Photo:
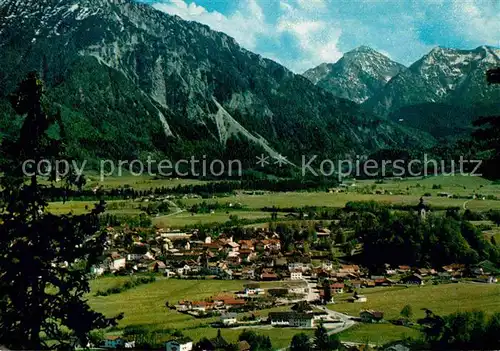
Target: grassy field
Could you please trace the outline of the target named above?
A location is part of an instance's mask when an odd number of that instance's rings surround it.
[[[436,196],[440,191],[463,196],[475,194],[500,196],[500,186],[482,178],[463,176],[437,176],[439,177],[416,178],[401,180],[387,180],[382,184],[377,184],[373,181],[358,181],[356,187],[350,187],[346,193],[309,192],[298,192],[276,193],[261,195],[238,195],[213,199],[193,199],[181,200],[185,208],[204,201],[211,203],[217,202],[221,203],[238,202],[252,210],[257,210],[267,206],[288,207],[318,206],[325,207],[344,207],[348,201],[375,201],[379,202],[406,205],[416,205],[423,194],[428,193],[432,195],[424,200],[431,206],[446,207],[457,207],[480,211],[486,211],[490,209],[500,209],[500,201],[475,199],[470,200],[446,198]],[[158,187],[174,187],[180,185],[191,185],[207,183],[203,181],[186,179],[165,179],[157,180],[147,176],[135,177],[128,174],[121,177],[108,177],[103,183],[90,180],[87,186],[94,186],[98,183],[107,188],[120,187],[127,185],[137,189],[146,189]],[[200,214],[193,216],[184,212],[170,217],[159,217],[154,220],[157,225],[176,227],[199,223],[224,222],[228,220],[229,215],[222,211],[214,214]],[[51,203],[48,210],[56,214],[60,214],[72,212],[78,214],[86,212],[85,207],[90,208],[94,205],[94,201],[72,201],[65,203]],[[109,213],[119,215],[136,215],[140,214],[139,204],[131,201],[125,201],[126,204],[118,209],[108,209]],[[267,213],[242,211],[236,214],[242,218],[255,219],[268,217]],[[373,194],[380,190],[385,194]],[[437,184],[441,189],[432,189]],[[97,179],[98,175],[89,177]],[[115,201],[108,201],[109,205]]]
[[[494,222],[488,221],[481,221],[484,223],[491,226],[492,229],[483,232],[489,240],[492,237],[494,237],[498,245],[499,242],[500,244],[500,227],[492,223]]]
[[[161,279],[154,283],[137,287],[119,294],[102,297],[89,296],[89,302],[94,309],[108,316],[113,316],[124,311],[124,319],[119,322],[119,329],[131,325],[139,325],[146,326],[152,330],[169,329],[180,329],[185,335],[197,340],[203,337],[216,337],[217,330],[208,325],[218,318],[199,319],[173,311],[165,307],[165,301],[173,303],[183,299],[200,300],[227,292],[233,292],[241,289],[246,282],[242,281],[225,281],[215,280],[199,281]],[[268,335],[272,338],[273,344],[276,348],[281,348],[289,345],[292,337],[300,331],[292,329],[258,329],[259,334]],[[124,282],[128,277],[105,277],[92,281],[91,288],[94,294],[97,290],[102,290]],[[242,330],[223,330],[223,336],[229,341],[235,342]],[[261,315],[266,316],[271,311],[284,310],[280,308],[261,311]]]
[[[215,203],[238,202],[249,208],[258,209],[275,206],[283,208],[288,207],[319,206],[343,208],[348,201],[373,201],[404,205],[417,205],[421,195],[383,195],[363,194],[355,192],[344,193],[308,192],[288,192],[286,193],[275,193],[268,195],[239,195],[208,200],[192,199],[182,200],[183,205],[190,206],[205,201],[209,203]],[[463,208],[465,202],[465,207],[474,210],[488,210],[493,208],[500,209],[500,201],[488,200],[474,200],[466,201],[462,199],[457,199],[438,197],[430,197],[425,199],[426,203],[432,206],[447,207],[458,207]]]
[[[401,180],[386,180],[381,185],[372,180],[363,180],[355,182],[356,186],[348,188],[346,193],[308,192],[299,192],[277,193],[269,195],[240,195],[208,200],[210,202],[238,202],[250,208],[260,209],[266,206],[289,207],[313,206],[336,207],[344,207],[348,201],[373,201],[405,205],[417,204],[420,198],[425,194],[432,194],[424,199],[430,206],[457,207],[483,211],[493,208],[500,209],[500,201],[490,200],[468,200],[439,197],[438,193],[442,192],[462,196],[470,196],[474,194],[489,195],[500,197],[500,186],[484,178],[468,176],[437,176],[422,178],[412,178]],[[198,199],[189,199],[182,202],[189,206],[202,201]]]
[[[383,317],[387,320],[398,318],[403,307],[408,304],[412,306],[415,320],[424,317],[425,313],[420,309],[427,308],[437,314],[446,315],[459,311],[482,310],[488,313],[500,312],[500,285],[456,283],[458,284],[429,285],[420,287],[403,287],[381,288],[361,289],[360,294],[366,295],[368,302],[360,304],[348,303],[346,300],[351,294],[343,294],[338,296],[335,304],[328,306],[333,310],[354,316],[358,316],[361,309],[371,309],[385,312]],[[403,335],[410,336],[418,334],[414,329],[386,324],[362,324],[357,327],[342,333],[341,338],[345,340],[381,344],[394,340],[400,339]]]
[[[208,183],[209,181],[194,179],[172,178],[157,178],[146,174],[138,176],[135,176],[125,171],[120,177],[116,174],[112,176],[104,176],[102,181],[99,173],[95,172],[89,172],[85,173],[86,179],[85,189],[91,189],[97,186],[107,189],[126,187],[130,187],[136,190],[147,190],[147,189],[160,187],[173,188],[178,186],[199,185]],[[39,180],[41,184],[45,184],[47,185],[52,184],[46,180],[48,179],[43,178]],[[55,186],[62,185],[64,183],[56,183]]]
[[[142,190],[159,187],[173,188],[178,186],[206,184],[208,182],[195,179],[167,178],[163,178],[157,179],[154,177],[147,175],[135,176],[125,172],[121,176],[115,175],[109,177],[105,177],[101,182],[100,175],[96,173],[92,173],[87,176],[87,183],[86,187],[90,188],[98,185],[104,188],[115,188],[128,186],[137,190]]]
[[[452,283],[451,284],[431,285],[427,285],[419,287],[408,287],[374,288],[360,289],[360,294],[366,295],[368,302],[360,304],[348,303],[346,300],[351,294],[343,294],[337,299],[337,303],[331,306],[334,310],[352,315],[359,316],[360,309],[373,309],[383,311],[387,319],[397,318],[402,308],[408,303],[412,306],[416,318],[424,317],[425,313],[420,309],[427,308],[438,314],[449,314],[458,311],[463,311],[477,309],[481,309],[489,313],[500,312],[500,285],[494,284]]]
[[[466,196],[475,193],[500,196],[500,186],[495,184],[491,181],[480,177],[456,175],[454,176],[435,176],[411,178],[405,178],[401,180],[386,180],[381,185],[372,180],[362,180],[357,182],[357,187],[371,187],[375,185],[377,190],[383,190],[387,192],[403,192],[412,195],[422,196],[425,193],[430,193],[434,196],[441,192],[445,192],[462,196]],[[438,189],[433,189],[434,186],[439,187]]]
[[[224,223],[228,221],[230,216],[236,216],[240,219],[247,219],[252,220],[270,218],[270,212],[252,211],[230,211],[227,213],[223,209],[212,214],[211,213],[201,214],[192,214],[188,212],[182,212],[174,215],[157,217],[153,219],[153,224],[162,227],[183,227],[187,225],[191,225],[213,223]]]
[[[56,214],[67,214],[71,212],[76,215],[80,214],[87,213],[93,208],[97,201],[69,201],[64,203],[62,202],[51,202],[47,208],[47,211]],[[140,209],[141,203],[130,201],[119,200],[115,201],[106,201],[107,207],[106,213],[116,215],[123,215],[134,216],[138,215],[142,212]]]
[[[408,327],[398,326],[388,323],[382,324],[359,324],[343,332],[339,336],[342,341],[370,344],[374,344],[379,346],[408,337],[412,337],[416,338],[420,335],[419,331]]]
[[[112,316],[124,311],[125,317],[119,324],[119,329],[132,325],[146,326],[152,330],[169,329],[178,329],[188,336],[196,340],[204,336],[215,337],[217,331],[208,325],[218,318],[198,319],[165,308],[165,301],[173,303],[183,299],[199,300],[220,294],[240,290],[247,281],[226,281],[212,280],[200,281],[165,279],[160,277],[157,282],[137,287],[119,294],[102,297],[88,296],[92,307],[108,316]],[[398,318],[401,310],[406,304],[412,305],[415,320],[424,316],[423,308],[428,308],[438,314],[446,315],[458,311],[481,309],[487,313],[500,312],[500,285],[474,284],[459,283],[455,284],[431,285],[420,287],[400,287],[363,289],[359,292],[368,297],[368,302],[363,304],[353,304],[346,301],[350,294],[344,294],[337,296],[335,304],[329,306],[331,309],[357,317],[361,309],[371,309],[383,311],[387,320]],[[342,333],[341,340],[382,344],[408,336],[415,336],[419,335],[418,330],[387,323],[383,324],[361,324]],[[259,333],[270,336],[276,348],[286,347],[298,330],[290,329],[257,329]],[[125,282],[128,277],[106,277],[93,280],[91,286],[93,293]],[[223,336],[230,341],[235,341],[242,330],[223,330]],[[262,283],[262,287],[267,288],[283,286],[283,282],[269,283]],[[282,307],[258,312],[261,316],[265,316],[271,311],[284,310]]]

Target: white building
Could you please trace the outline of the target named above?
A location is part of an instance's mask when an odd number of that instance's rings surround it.
[[[259,287],[247,287],[244,289],[245,295],[264,295],[265,293],[264,289],[263,289]]]
[[[180,276],[187,275],[191,272],[191,267],[189,265],[185,265],[182,267],[180,267],[176,269],[176,274]]]
[[[183,339],[175,340],[172,340],[166,343],[166,351],[191,351],[193,348],[193,343],[191,339],[187,338]]]
[[[111,260],[109,265],[109,269],[112,271],[116,271],[126,267],[126,258],[124,257],[120,258],[116,258]]]
[[[226,313],[228,314],[223,314],[221,317],[221,322],[222,324],[227,326],[229,325],[233,325],[237,323],[237,314],[235,313]]]
[[[357,303],[362,303],[367,302],[367,300],[366,296],[362,295],[357,295],[355,296],[351,297],[347,300],[350,302]]]
[[[305,328],[314,328],[314,316],[310,314],[293,312],[270,312],[268,319],[272,326],[285,326]]]
[[[90,272],[94,275],[99,276],[103,275],[108,269],[109,268],[105,266],[107,265],[99,264],[101,265],[95,265],[91,266]]]
[[[311,265],[310,263],[298,262],[291,262],[287,264],[290,271],[298,270],[305,271],[306,271],[311,269]]]
[[[333,269],[333,263],[330,261],[323,261],[322,264],[321,268],[325,270],[328,270],[329,271]]]
[[[145,254],[129,253],[128,253],[126,257],[127,260],[132,261],[138,260],[142,259],[142,258],[144,255]]]
[[[291,280],[301,280],[303,279],[302,272],[301,270],[293,270],[292,272],[291,270],[290,276]]]

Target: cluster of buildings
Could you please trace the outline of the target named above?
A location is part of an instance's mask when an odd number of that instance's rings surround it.
[[[101,346],[106,349],[136,349],[135,341],[128,340],[128,338],[120,336],[114,336],[106,336]],[[173,339],[165,343],[165,351],[193,351],[193,341],[189,338],[184,337],[180,338]]]
[[[174,338],[166,342],[163,349],[166,351],[191,351],[195,349],[195,345],[192,339],[188,337],[183,337],[179,338]],[[135,342],[131,341],[127,341],[127,338],[116,336],[107,336],[102,347],[108,349],[135,349]],[[203,345],[197,344],[198,348],[196,349],[201,349],[205,351],[213,351],[222,349],[228,345],[228,342],[221,337],[217,337],[212,339],[205,339],[205,340]],[[247,341],[243,340],[238,342],[236,345],[238,351],[251,351],[251,346]]]
[[[229,236],[222,235],[217,238],[206,237],[202,240],[198,239],[197,231],[185,232],[174,230],[156,229],[146,237],[140,229],[132,230],[127,228],[123,229],[108,228],[110,235],[108,241],[108,250],[106,256],[102,258],[101,263],[92,267],[91,273],[97,276],[108,273],[127,272],[160,272],[169,277],[213,276],[224,279],[261,280],[277,280],[282,278],[271,270],[265,268],[272,268],[274,255],[280,253],[281,243],[277,234],[263,231],[250,240],[234,240]]]
[[[99,275],[107,273],[160,272],[169,277],[189,278],[205,276],[221,279],[235,279],[261,281],[270,281],[287,280],[295,281],[328,279],[332,284],[332,293],[342,293],[346,288],[355,289],[364,287],[387,286],[400,283],[422,285],[429,277],[454,280],[464,277],[471,277],[482,282],[493,283],[497,281],[496,277],[479,267],[466,269],[465,265],[453,264],[442,267],[438,270],[400,265],[396,267],[386,266],[384,270],[373,273],[357,265],[335,265],[327,260],[316,260],[315,266],[311,256],[300,251],[288,252],[283,249],[281,240],[277,233],[265,230],[258,230],[253,233],[251,239],[234,240],[232,236],[222,234],[217,237],[201,237],[196,229],[190,232],[161,229],[122,229],[108,228],[110,235],[108,241],[108,252],[100,264],[92,267],[92,274]],[[327,229],[317,230],[318,237],[331,235]]]
[[[231,295],[219,295],[221,296],[212,297],[208,299],[201,301],[190,301],[182,300],[177,303],[174,307],[177,311],[182,312],[187,312],[191,314],[198,315],[206,313],[211,311],[215,312],[222,313],[229,310],[236,310],[243,307],[247,304],[247,300]]]
[[[311,284],[317,283],[319,298],[325,302],[334,302],[336,295],[350,292],[355,294],[347,299],[354,304],[367,302],[367,296],[357,294],[357,289],[400,284],[423,285],[431,279],[455,280],[465,277],[471,277],[485,283],[497,283],[496,277],[481,267],[470,268],[460,264],[453,264],[434,269],[401,265],[395,267],[387,264],[382,270],[372,272],[356,264],[335,264],[328,260],[315,258],[300,251],[288,252],[283,249],[280,237],[277,233],[264,230],[254,232],[251,239],[234,240],[232,236],[222,234],[216,237],[201,237],[197,231],[186,232],[161,229],[137,230],[108,228],[111,234],[108,240],[108,251],[100,264],[92,267],[92,274],[99,275],[107,273],[159,272],[170,278],[197,278],[236,279],[256,281],[280,281],[278,289],[263,289],[259,283],[246,284],[243,290],[232,294],[220,295],[197,301],[182,300],[170,307],[180,312],[196,316],[217,315],[220,319],[218,324],[226,327],[244,325],[238,319],[238,313],[254,310],[256,300],[272,303],[261,308],[273,307],[277,299],[265,299],[282,290],[289,302],[303,300],[311,292]],[[278,327],[313,328],[322,320],[328,320],[328,313],[315,311],[270,312],[266,323]],[[361,310],[358,320],[367,323],[378,323],[384,320],[384,312],[369,310]],[[191,340],[177,339],[165,344],[166,351],[192,351],[193,345]],[[104,343],[105,348],[135,348],[133,341],[127,341],[121,337],[109,336]],[[325,285],[329,290],[332,301],[325,301]],[[324,229],[316,235],[329,237],[330,233]],[[255,322],[263,322],[259,317]]]

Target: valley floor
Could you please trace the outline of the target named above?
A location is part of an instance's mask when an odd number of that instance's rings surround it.
[[[186,299],[199,300],[220,294],[238,291],[248,282],[241,281],[200,280],[159,279],[155,282],[117,294],[104,297],[88,296],[92,307],[108,316],[112,316],[124,311],[125,317],[120,322],[118,328],[110,333],[120,334],[126,326],[142,326],[152,330],[179,330],[195,340],[205,337],[216,337],[217,329],[210,327],[210,323],[217,321],[217,317],[206,319],[198,319],[169,309],[164,306],[167,301],[171,303]],[[358,317],[361,309],[371,309],[384,312],[386,320],[397,319],[402,308],[407,304],[411,305],[415,314],[414,320],[424,316],[423,308],[428,308],[437,314],[444,315],[459,311],[482,310],[489,314],[500,311],[500,284],[451,283],[438,285],[427,285],[419,287],[394,287],[366,288],[359,291],[369,299],[366,303],[349,303],[345,300],[352,294],[342,294],[335,297],[336,303],[328,306],[331,310]],[[393,325],[387,322],[379,324],[369,324],[359,323],[340,334],[341,340],[346,341],[379,345],[408,336],[419,336],[418,330],[406,327]],[[258,328],[257,333],[271,336],[274,348],[287,348],[294,334],[305,332],[312,335],[314,331],[285,328]],[[92,293],[126,281],[129,277],[104,277],[92,281]],[[229,341],[235,341],[242,330],[238,329],[223,329],[222,334]],[[287,307],[279,307],[256,312],[259,316],[266,317],[269,312],[284,311]],[[262,285],[267,289],[280,283],[266,283]]]

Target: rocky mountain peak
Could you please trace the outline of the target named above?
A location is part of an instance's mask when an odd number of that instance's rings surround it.
[[[384,55],[367,46],[361,46],[344,54],[342,58],[335,63],[323,64],[304,73],[305,77],[315,84],[331,92],[340,97],[349,99],[360,104],[369,98],[389,81],[393,77],[406,68],[402,65],[393,61]]]
[[[355,54],[364,54],[379,55],[383,55],[370,47],[365,45],[363,45],[358,47],[357,47],[345,53],[344,56],[347,56]]]

